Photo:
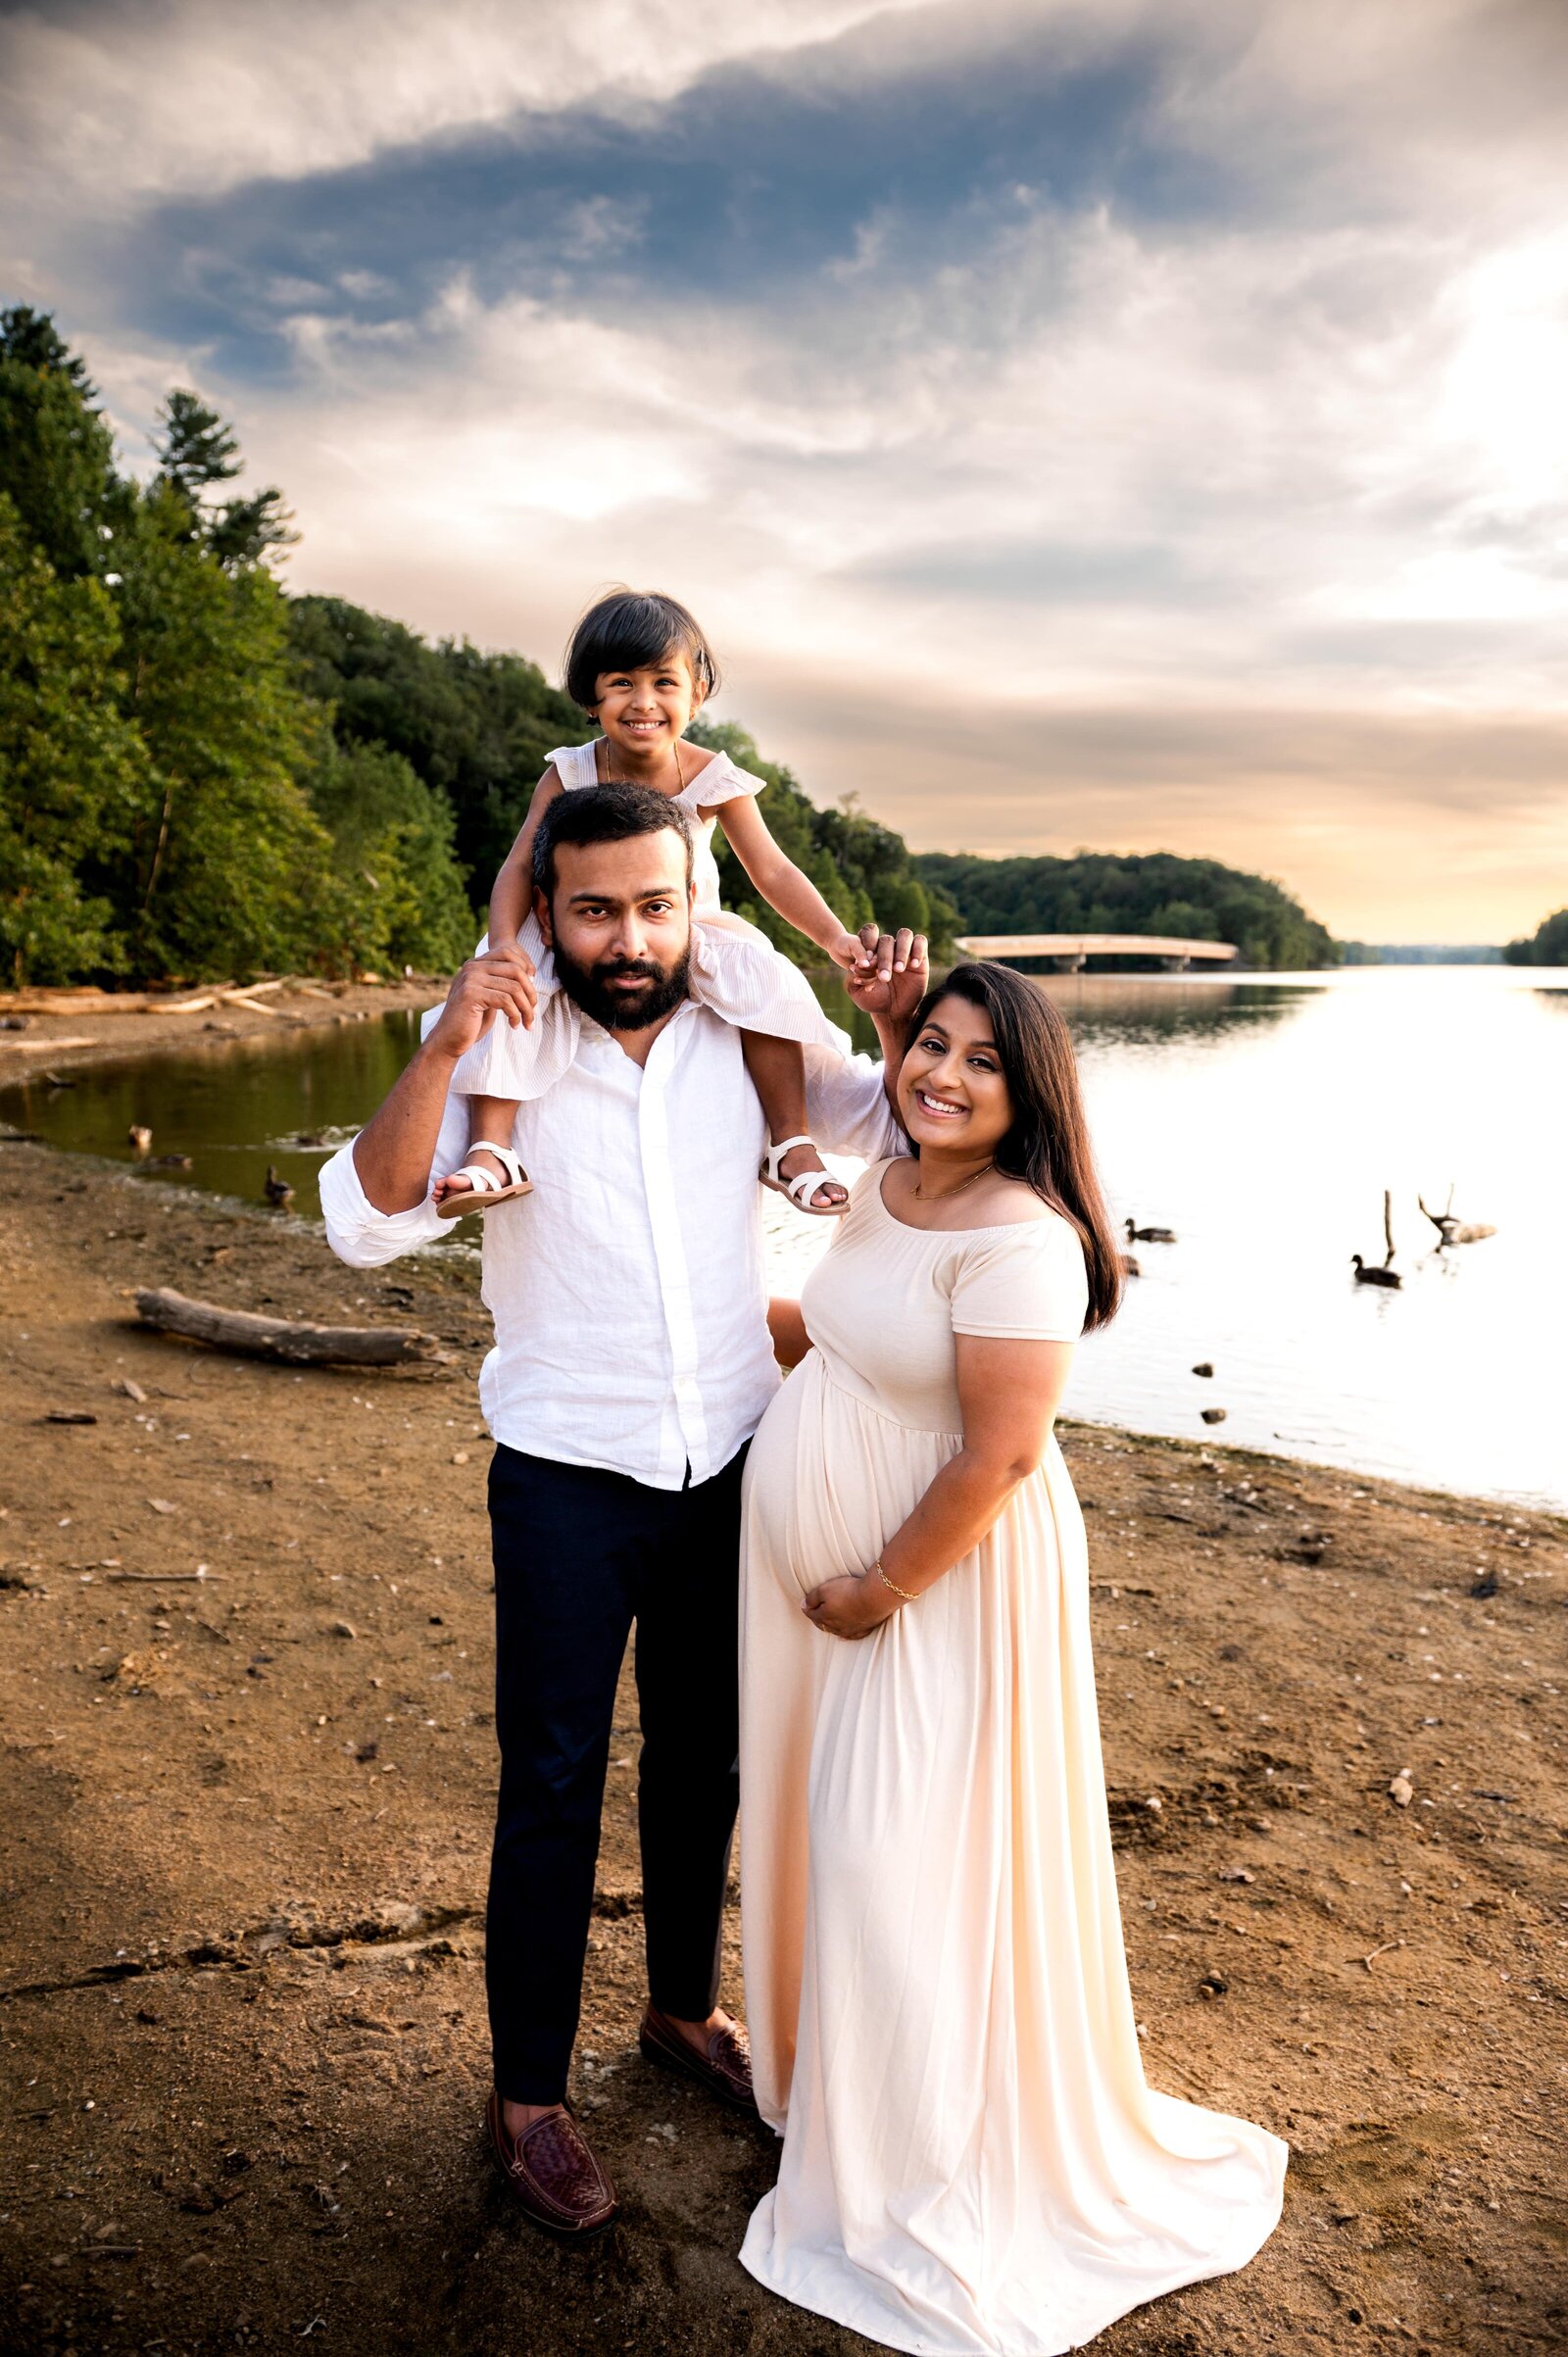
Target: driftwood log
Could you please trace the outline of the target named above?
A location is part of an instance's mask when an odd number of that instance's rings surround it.
[[[208,986],[197,994],[81,992],[41,990],[5,995],[0,1005],[9,1013],[92,1016],[157,1012],[188,1013],[211,1007],[219,998],[238,986],[221,984]]]
[[[150,1327],[231,1351],[295,1364],[388,1366],[428,1361],[440,1355],[436,1339],[410,1328],[326,1326],[227,1309],[188,1298],[170,1288],[140,1290],[135,1297],[138,1315]]]
[[[247,985],[220,983],[207,985],[195,995],[41,989],[0,996],[0,1008],[10,1014],[114,1015],[159,1013],[186,1014],[206,1010],[222,1004],[249,1005],[274,992],[300,987],[292,977],[277,977]],[[279,1011],[270,1007],[258,1007],[258,1011],[271,1013]]]

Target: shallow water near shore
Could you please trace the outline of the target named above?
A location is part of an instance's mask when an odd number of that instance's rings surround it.
[[[1116,1213],[1176,1230],[1176,1245],[1132,1244],[1142,1269],[1113,1327],[1083,1346],[1066,1403],[1071,1415],[1201,1438],[1204,1406],[1227,1410],[1214,1438],[1427,1485],[1554,1506],[1568,1505],[1568,1394],[1560,1339],[1568,1329],[1568,971],[1395,967],[1243,979],[1082,975],[1042,981],[1073,1029],[1106,1186]],[[294,1209],[314,1213],[319,1162],[381,1100],[417,1037],[416,1016],[401,1013],[350,1026],[192,1048],[188,1055],[79,1072],[68,1090],[35,1078],[4,1094],[4,1117],[63,1148],[122,1158],[161,1180],[254,1199],[270,1162],[298,1190]],[[774,1282],[794,1292],[832,1232],[768,1198],[764,1211]],[[1393,1188],[1399,1292],[1356,1285],[1349,1254],[1381,1262],[1383,1188]],[[1457,1215],[1498,1228],[1487,1242],[1443,1252],[1416,1198],[1441,1210],[1452,1185]],[[152,1154],[188,1154],[189,1171],[156,1167],[126,1143],[133,1121],[153,1129]],[[825,982],[823,1001],[848,1019],[836,984]]]

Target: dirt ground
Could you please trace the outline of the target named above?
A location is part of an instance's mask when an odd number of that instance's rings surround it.
[[[421,1261],[368,1275],[341,1268],[310,1228],[11,1143],[0,1147],[0,2349],[19,2357],[280,2348],[561,2357],[574,2351],[832,2357],[868,2345],[763,2294],[732,2256],[773,2166],[772,2140],[646,2067],[635,2051],[642,1928],[632,1815],[636,1740],[629,1698],[613,1755],[575,2094],[624,2196],[623,2221],[590,2250],[559,2249],[516,2217],[486,2157],[479,2119],[486,2070],[481,1914],[493,1781],[484,1438],[472,1387],[486,1333],[469,1275]],[[1252,2268],[1127,2318],[1095,2344],[1106,2357],[1379,2349],[1536,2353],[1568,2345],[1561,2124],[1568,1920],[1562,1768],[1568,1525],[1303,1466],[1075,1427],[1063,1439],[1091,1523],[1101,1695],[1134,1988],[1152,2083],[1262,2120],[1294,2147],[1283,2226]],[[305,1373],[221,1357],[136,1329],[129,1291],[160,1282],[235,1306],[417,1324],[442,1339],[450,1363],[423,1373]]]

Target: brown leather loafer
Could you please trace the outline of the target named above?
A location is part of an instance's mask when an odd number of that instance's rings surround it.
[[[666,2016],[651,2005],[645,2013],[639,2035],[640,2051],[650,2061],[687,2076],[724,2102],[753,2116],[757,2114],[747,2033],[738,2022],[710,2034],[704,2054],[693,2048]]]
[[[568,2239],[592,2235],[608,2226],[617,2213],[618,2204],[611,2182],[564,2105],[549,2111],[515,2139],[507,2131],[500,2096],[492,2089],[487,2106],[487,2124],[497,2158],[523,2211],[533,2223]]]

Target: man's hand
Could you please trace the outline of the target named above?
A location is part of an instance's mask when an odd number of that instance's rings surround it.
[[[871,962],[846,972],[845,982],[853,1004],[875,1018],[879,1017],[896,1024],[908,1021],[930,982],[927,937],[903,927],[894,934],[881,934],[873,923],[866,925],[858,938]]]
[[[814,1626],[825,1633],[847,1640],[863,1639],[900,1609],[900,1600],[884,1581],[870,1573],[838,1577],[821,1584],[804,1599],[803,1610]]]
[[[519,950],[492,950],[466,962],[455,977],[442,1011],[424,1045],[433,1052],[456,1060],[478,1041],[498,1012],[512,1025],[532,1026],[537,1001],[534,962]]]

